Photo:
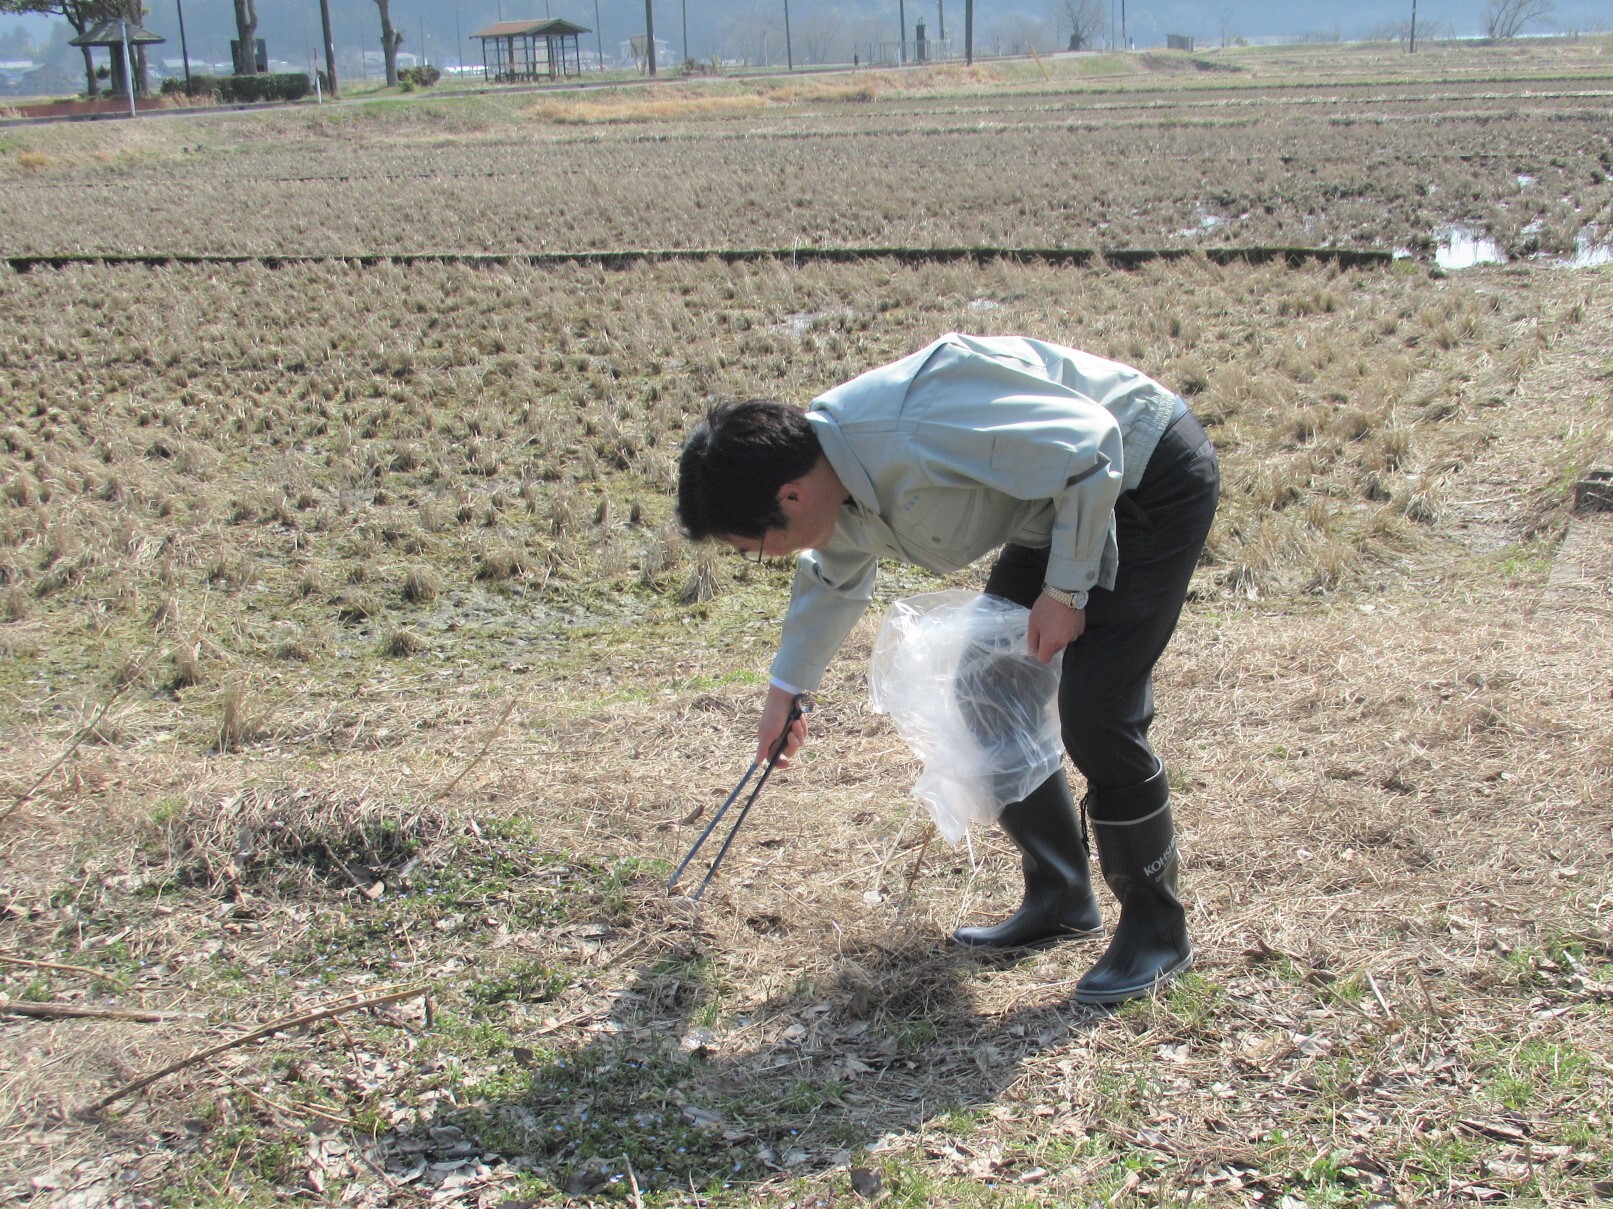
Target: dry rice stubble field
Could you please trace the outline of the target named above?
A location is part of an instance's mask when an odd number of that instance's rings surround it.
[[[1316,1203],[1491,1196],[1570,1200],[1610,1175],[1602,1137],[1607,1084],[1607,641],[1595,619],[1537,611],[1569,482],[1607,440],[1606,300],[1576,274],[1518,268],[1456,277],[1186,263],[1127,274],[1034,268],[665,266],[648,270],[72,269],[11,277],[7,478],[8,783],[21,793],[78,734],[88,737],[9,819],[6,953],[98,972],[8,967],[13,998],[194,1010],[201,1018],[152,1024],[14,1020],[5,1033],[14,1189],[40,1203],[125,1182],[185,1203],[306,1188],[383,1203],[423,1183],[467,1204],[546,1192],[685,1200],[839,1199],[855,1162],[909,1203],[1291,1195]],[[1071,1012],[1068,987],[1092,955],[1077,946],[998,966],[947,953],[945,931],[1012,898],[1012,863],[988,835],[975,862],[930,842],[905,793],[913,768],[860,689],[867,627],[825,693],[810,754],[774,788],[698,922],[671,907],[658,878],[735,775],[783,583],[679,548],[663,531],[671,439],[707,396],[763,387],[795,398],[952,327],[1044,331],[1152,366],[1193,396],[1223,449],[1229,493],[1198,597],[1162,677],[1160,743],[1175,765],[1202,967],[1182,988],[1108,1018]],[[349,991],[420,979],[434,987],[437,1015],[356,1018],[178,1075],[95,1126],[66,1112],[210,1039]],[[137,280],[152,306],[115,304]],[[887,596],[926,581],[893,575]],[[334,307],[369,316],[347,331]]]
[[[793,86],[705,84],[606,94],[461,98],[125,123],[115,128],[29,127],[0,132],[0,225],[7,255],[116,252],[347,256],[431,252],[539,252],[641,248],[892,246],[1104,247],[1326,245],[1432,252],[1442,230],[1456,223],[1489,235],[1509,257],[1570,255],[1613,238],[1613,152],[1606,135],[1613,67],[1606,39],[1590,38],[1528,58],[1482,46],[1432,57],[1411,77],[1400,53],[1361,54],[1345,76],[1302,61],[1273,81],[1273,55],[1225,56],[1231,70],[1182,72],[1177,61],[1103,85],[1065,75],[1010,89],[954,72],[838,77]]]
[[[634,270],[360,266],[79,267],[4,277],[4,578],[5,992],[12,1000],[197,1012],[151,1023],[9,1017],[4,1029],[6,1190],[26,1202],[438,1201],[852,1202],[880,1182],[895,1203],[1246,1202],[1582,1201],[1607,1184],[1609,665],[1603,613],[1547,592],[1571,481],[1609,447],[1609,303],[1596,277],[1523,266],[1440,278],[1412,265],[1372,272],[1180,263],[1115,274],[1010,264],[907,266],[877,260],[851,266],[661,265]],[[785,583],[682,547],[665,526],[675,436],[710,396],[769,390],[794,399],[955,328],[1040,332],[1147,365],[1191,396],[1222,448],[1228,494],[1194,603],[1162,676],[1159,739],[1174,767],[1202,965],[1191,981],[1109,1018],[1072,1012],[1068,989],[1093,955],[1077,946],[994,966],[946,952],[948,929],[1010,904],[1013,862],[992,835],[973,860],[930,841],[905,792],[915,769],[864,701],[865,625],[823,696],[810,752],[773,788],[698,920],[659,893],[664,872],[735,777]],[[431,1019],[412,1001],[231,1050],[83,1123],[70,1111],[169,1060],[273,1018],[403,982],[434,989]],[[934,583],[893,573],[885,598]]]

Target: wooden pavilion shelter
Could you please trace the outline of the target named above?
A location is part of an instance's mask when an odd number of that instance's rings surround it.
[[[143,96],[147,94],[144,47],[163,43],[165,39],[124,18],[116,18],[102,21],[69,42],[76,47],[104,47],[108,49],[114,91],[124,91],[128,94],[131,116],[135,116],[135,95],[137,91]]]
[[[593,31],[559,18],[501,21],[471,35],[482,42],[484,78],[499,82],[531,81],[542,78],[553,79],[582,74],[579,36]]]

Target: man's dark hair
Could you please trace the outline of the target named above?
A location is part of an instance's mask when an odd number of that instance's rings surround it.
[[[679,521],[688,537],[697,541],[731,536],[754,538],[788,523],[776,499],[780,488],[810,471],[822,456],[819,441],[804,413],[794,406],[772,399],[753,399],[716,405],[687,437],[680,456],[677,509]]]

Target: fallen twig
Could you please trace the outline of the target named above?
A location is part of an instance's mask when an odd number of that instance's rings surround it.
[[[201,1014],[184,1012],[169,1012],[48,1002],[30,1002],[14,1001],[0,1005],[0,1010],[10,1014],[47,1019],[108,1019],[147,1023],[152,1023],[183,1019],[202,1019]]]
[[[72,965],[35,960],[0,952],[0,962],[59,971],[83,974],[110,982],[126,989],[130,989],[130,984],[121,978],[93,969]]]
[[[905,912],[911,901],[913,890],[920,873],[931,842],[937,830],[932,826],[927,828],[923,844],[908,876],[903,892],[903,897],[898,909],[898,917]]]
[[[1366,975],[1369,986],[1373,994],[1383,1011],[1386,1022],[1394,1020],[1394,1013],[1370,971]]]
[[[209,1061],[207,1067],[252,1098],[274,1111],[289,1117],[312,1116],[357,1130],[362,1127],[352,1118],[331,1113],[307,1104],[286,1104],[267,1097]]]
[[[489,733],[481,748],[466,766],[434,796],[434,800],[439,801],[448,796],[458,784],[483,758],[515,709],[515,701],[511,700],[497,722]]]
[[[632,1200],[635,1209],[643,1209],[642,1194],[630,1159],[625,1153],[622,1157],[626,1168],[631,1190]]]
[[[248,1033],[198,1052],[129,1083],[79,1111],[80,1116],[94,1114],[120,1099],[141,1090],[170,1075],[205,1061],[221,1053],[242,1046],[284,1030],[316,1022],[349,1012],[427,994],[428,988],[416,985],[378,995],[301,1014],[281,1018]]]
[[[603,1009],[595,1009],[552,1021],[546,1024],[527,1031],[527,1035],[536,1036],[547,1035],[579,1023],[597,1018],[604,1014]]]

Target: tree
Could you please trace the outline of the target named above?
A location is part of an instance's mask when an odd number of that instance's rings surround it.
[[[1053,14],[1056,25],[1060,31],[1069,30],[1068,50],[1075,51],[1089,49],[1099,42],[1107,27],[1107,13],[1102,0],[1058,0],[1053,9]]]
[[[19,26],[10,32],[0,36],[0,60],[32,60],[35,53],[32,41],[25,27]]]
[[[1049,22],[1017,12],[1011,12],[995,24],[991,34],[995,53],[1017,55],[1032,53],[1044,53],[1057,46],[1057,31]]]
[[[375,0],[380,16],[382,34],[381,41],[384,58],[387,86],[394,87],[398,85],[397,52],[404,39],[403,33],[392,25],[390,18],[390,0]]]
[[[772,29],[770,22],[752,16],[736,22],[725,30],[724,43],[739,58],[748,65],[766,65],[769,57],[768,53],[770,40],[774,50],[782,45],[782,35]]]
[[[1502,40],[1515,38],[1528,23],[1549,19],[1554,14],[1554,0],[1488,0],[1484,12],[1483,20],[1486,33],[1491,39]]]
[[[817,13],[798,19],[795,24],[794,41],[799,52],[798,61],[812,64],[824,64],[849,58],[850,52],[839,54],[844,44],[846,27],[842,18],[834,13]]]
[[[97,23],[114,17],[127,15],[120,0],[0,0],[0,13],[32,13],[58,15],[66,19],[78,35],[86,33]],[[86,82],[86,94],[92,99],[98,95],[98,86],[92,50],[88,46],[80,48],[84,63]]]
[[[255,0],[233,0],[238,37],[235,47],[234,70],[237,75],[257,75],[257,57],[256,50],[258,17],[256,11]]]

